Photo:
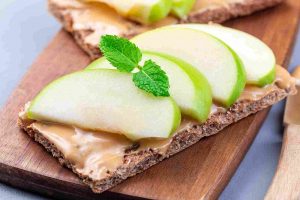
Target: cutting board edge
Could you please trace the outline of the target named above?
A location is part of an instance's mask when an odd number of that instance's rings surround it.
[[[85,200],[94,200],[101,198],[112,199],[145,199],[141,197],[127,195],[127,194],[112,192],[108,190],[101,194],[93,193],[88,186],[65,181],[51,177],[32,172],[24,169],[15,167],[11,165],[0,163],[0,182],[21,189],[25,191],[33,192],[50,197],[74,200],[74,198],[79,198]],[[65,186],[66,182],[72,185],[72,188],[68,188],[65,192],[61,192],[61,190],[55,189],[53,186],[60,188]],[[79,191],[83,189],[86,193],[82,193],[82,195],[78,194],[74,194],[74,190]],[[82,198],[88,192],[90,196],[86,198]],[[32,179],[27,179],[28,176],[32,177],[37,181],[32,181]],[[48,184],[49,180],[50,179],[52,184]],[[18,176],[14,175],[18,174]]]

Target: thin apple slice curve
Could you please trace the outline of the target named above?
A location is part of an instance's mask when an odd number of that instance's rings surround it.
[[[167,138],[173,133],[180,124],[181,116],[179,108],[173,99],[169,97],[155,97],[137,88],[133,83],[131,74],[122,73],[115,70],[103,69],[95,69],[76,72],[62,77],[52,82],[42,90],[32,102],[27,112],[28,117],[35,120],[47,122],[55,122],[68,125],[72,125],[92,130],[123,134],[133,140],[151,137]]]
[[[201,122],[203,122],[209,117],[212,102],[211,89],[209,84],[205,77],[199,72],[194,68],[187,63],[179,59],[169,56],[161,54],[150,52],[143,52],[143,58],[141,62],[142,63],[150,59],[159,65],[167,74],[169,79],[170,85],[170,94],[174,99],[180,108],[181,112],[186,115],[190,116],[196,119]],[[88,66],[86,69],[116,69],[104,58],[99,58]]]
[[[143,50],[167,54],[185,61],[193,66],[201,72],[207,79],[212,89],[213,100],[216,101],[227,107],[233,104],[237,99],[239,97],[245,86],[246,79],[243,64],[233,50],[220,40],[204,32],[199,31],[187,28],[172,27],[168,26],[143,33],[133,38],[132,40],[137,46]]]
[[[257,38],[247,33],[234,29],[226,27],[219,25],[195,24],[186,24],[181,25],[176,25],[176,27],[180,27],[189,28],[206,32],[218,38],[223,41],[228,45],[238,54],[242,61],[244,65],[246,73],[247,79],[247,83],[250,84],[261,86],[272,83],[275,78],[275,71],[276,61],[275,56],[273,52],[267,45]]]
[[[195,5],[195,0],[173,0],[173,3],[171,11],[172,14],[180,18],[184,18],[190,11],[193,7],[194,3]]]
[[[172,4],[172,0],[125,0],[82,0],[80,1],[87,2],[93,2],[104,3],[110,6],[116,10],[119,14],[132,20],[139,22],[143,24],[147,24],[155,22],[166,17],[169,13],[171,9]]]

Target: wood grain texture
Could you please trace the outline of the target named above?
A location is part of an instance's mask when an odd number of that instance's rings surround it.
[[[89,58],[77,47],[70,35],[61,30],[37,59],[0,112],[0,180],[12,185],[56,197],[72,199],[121,198],[133,197],[163,199],[216,199],[228,182],[245,154],[267,114],[268,109],[232,125],[216,135],[202,140],[193,146],[138,175],[125,181],[111,190],[99,195],[93,194],[88,187],[81,184],[76,176],[68,170],[62,167],[39,145],[33,141],[16,126],[17,114],[27,101],[33,98],[41,88],[52,80],[62,75],[82,68],[89,62]],[[262,39],[274,50],[279,64],[287,65],[290,57],[291,49],[297,28],[299,17],[300,1],[289,0],[275,8],[264,11],[251,16],[231,21],[225,24],[248,32]]]
[[[284,135],[283,144],[282,148],[279,162],[277,170],[270,187],[265,197],[265,200],[300,200],[300,125],[291,124],[287,126]]]

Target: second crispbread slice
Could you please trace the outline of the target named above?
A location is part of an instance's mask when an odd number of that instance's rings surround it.
[[[49,10],[63,25],[65,29],[73,35],[76,41],[83,50],[87,52],[92,59],[99,57],[100,53],[98,47],[99,37],[104,34],[113,34],[129,38],[147,30],[166,25],[180,23],[194,23],[221,22],[240,16],[248,15],[256,11],[264,9],[278,4],[284,0],[201,0],[197,0],[193,10],[189,14],[186,19],[180,20],[173,17],[168,17],[161,21],[150,26],[144,26],[125,19],[120,16],[112,9],[105,5],[99,4],[85,4],[75,0],[48,0]]]

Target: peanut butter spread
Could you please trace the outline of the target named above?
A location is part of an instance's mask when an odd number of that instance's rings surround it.
[[[276,68],[276,78],[273,84],[268,85],[264,87],[258,87],[250,85],[247,85],[239,98],[239,100],[255,100],[255,101],[260,99],[268,93],[269,93],[276,89],[275,88],[276,86],[283,89],[287,88],[291,88],[293,90],[292,93],[294,93],[296,92],[295,85],[295,79],[291,77],[287,70],[282,67],[277,65]]]
[[[295,83],[296,85],[296,79],[295,79],[289,74],[287,70],[282,67],[278,65],[277,65],[275,69],[276,73],[276,77],[274,82],[272,84],[264,86],[265,87],[259,87],[252,85],[246,85],[243,92],[242,93],[239,98],[238,101],[245,100],[255,101],[259,100],[265,96],[267,94],[273,91],[278,87],[282,89],[288,88],[292,89],[291,94],[295,94],[296,92]],[[226,109],[215,104],[214,104],[211,109],[211,114],[215,113],[216,112],[226,111]]]
[[[33,129],[38,131],[61,151],[65,158],[71,162],[76,168],[77,172],[97,180],[105,178],[109,173],[114,171],[125,162],[124,158],[126,155],[136,153],[142,150],[151,149],[164,155],[168,150],[173,138],[163,139],[157,139],[151,138],[147,139],[143,139],[137,142],[130,141],[125,136],[117,134],[102,132],[96,132],[84,130],[74,127],[67,126],[42,122],[33,122],[31,125]],[[280,87],[281,89],[294,88],[295,81],[283,67],[276,66],[276,81],[272,84],[261,88],[253,86],[247,86],[244,92],[241,96],[239,100],[258,100],[264,97],[268,93],[272,92],[276,86]],[[179,131],[198,123],[195,121],[184,117],[180,126],[177,131]],[[211,114],[219,112],[226,112],[226,109],[215,105],[211,109]]]
[[[87,31],[88,35],[85,38],[85,43],[96,46],[99,41],[99,37],[102,35],[107,34],[123,35],[123,33],[131,32],[129,31],[137,25],[125,19],[118,15],[116,11],[104,4],[98,3],[91,3],[87,4],[72,0],[54,0],[54,2],[61,7],[64,11],[64,15],[70,16],[72,18],[73,22],[71,26],[74,31]]]
[[[117,169],[117,167],[123,164],[124,156],[127,154],[143,150],[150,149],[156,150],[162,154],[164,154],[172,140],[171,138],[165,139],[143,139],[136,143],[131,141],[122,135],[103,132],[96,132],[84,130],[79,128],[56,124],[40,122],[35,122],[31,125],[34,130],[38,130],[42,135],[57,147],[57,148],[64,156],[68,160],[76,167],[78,173],[92,177],[96,180],[99,180],[103,178],[111,172]]]

